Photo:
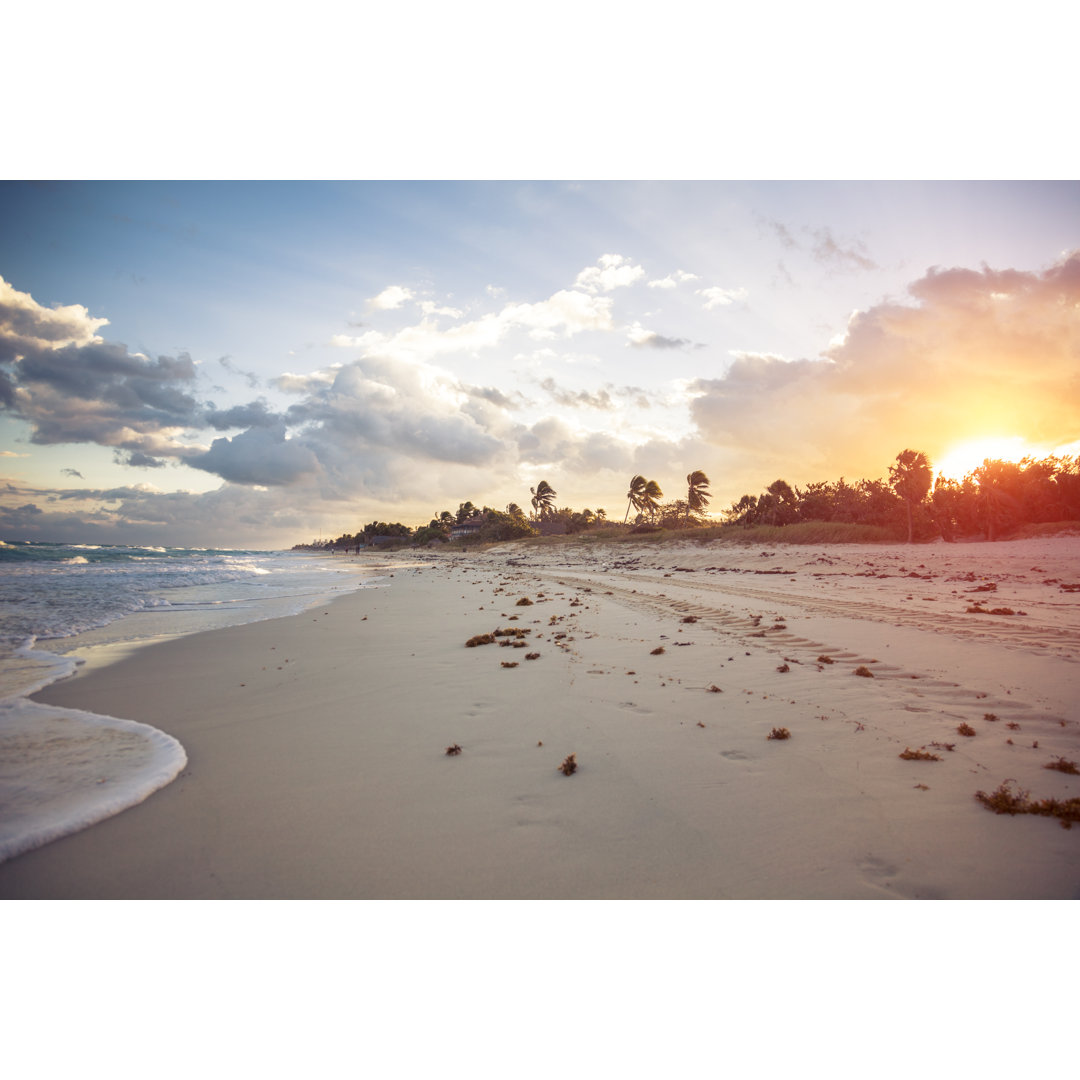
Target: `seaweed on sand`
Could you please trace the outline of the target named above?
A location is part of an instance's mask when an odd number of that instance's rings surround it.
[[[1028,814],[1058,818],[1063,828],[1070,829],[1074,822],[1080,822],[1080,797],[1061,800],[1050,798],[1043,799],[1036,802],[1031,801],[1029,792],[1021,790],[1014,792],[1008,786],[1016,781],[1006,780],[993,792],[989,795],[982,791],[976,792],[975,798],[987,808],[998,814]]]

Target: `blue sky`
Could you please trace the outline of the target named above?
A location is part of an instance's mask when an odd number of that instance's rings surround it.
[[[941,461],[958,446],[1011,438],[1013,448],[1047,451],[1079,441],[1080,184],[1073,182],[207,182],[0,183],[0,362],[7,406],[0,416],[0,532],[6,537],[277,546],[356,529],[373,518],[419,523],[462,502],[527,505],[529,488],[545,478],[560,492],[556,503],[623,514],[628,478],[640,471],[676,498],[688,471],[701,468],[711,477],[715,511],[781,477],[792,483],[883,475],[898,451],[910,445]]]

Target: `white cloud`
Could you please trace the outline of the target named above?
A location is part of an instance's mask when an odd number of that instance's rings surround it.
[[[426,300],[421,302],[420,307],[425,316],[439,315],[443,315],[454,318],[460,318],[464,313],[460,310],[449,307],[439,307],[434,301]]]
[[[0,339],[6,347],[0,351],[0,360],[13,359],[14,355],[27,351],[99,344],[103,341],[97,334],[97,330],[108,323],[108,319],[91,317],[86,307],[79,305],[45,307],[36,302],[30,294],[18,291],[0,276]]]
[[[368,299],[367,303],[370,308],[377,310],[391,310],[399,308],[407,301],[414,297],[413,291],[409,288],[397,285],[391,285],[386,288],[375,297]]]
[[[712,287],[707,289],[697,290],[696,294],[706,297],[705,310],[711,310],[717,307],[730,305],[736,301],[745,299],[748,295],[746,288],[728,289],[717,287]]]
[[[652,280],[647,283],[649,288],[657,288],[666,290],[676,288],[678,284],[684,282],[698,280],[698,275],[684,271],[680,269],[664,278]]]
[[[600,257],[597,265],[583,269],[577,276],[575,285],[591,292],[609,292],[616,288],[628,286],[645,276],[645,270],[640,266],[636,266],[623,256],[614,254],[605,254]]]

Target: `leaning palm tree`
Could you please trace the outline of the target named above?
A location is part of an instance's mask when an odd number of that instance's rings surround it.
[[[925,453],[906,449],[896,456],[896,465],[889,466],[890,484],[897,495],[905,502],[908,530],[907,543],[913,543],[913,507],[923,502],[930,490],[932,482],[932,468]]]
[[[663,493],[658,483],[654,479],[647,482],[641,502],[641,509],[645,510],[649,515],[650,521],[654,521],[660,506],[660,501],[663,497]]]
[[[707,493],[710,482],[706,474],[700,470],[696,470],[687,475],[688,491],[686,518],[688,522],[691,512],[696,513],[703,511],[712,497]]]
[[[624,523],[628,520],[629,513],[632,508],[639,511],[642,509],[644,495],[647,484],[645,477],[639,474],[631,479],[629,489],[627,495],[629,501]]]
[[[550,486],[546,480],[541,480],[535,488],[529,488],[532,495],[531,502],[536,516],[542,519],[551,515],[554,511],[554,502],[557,492]]]

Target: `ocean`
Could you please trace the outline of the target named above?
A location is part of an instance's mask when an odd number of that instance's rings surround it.
[[[64,544],[0,540],[0,861],[103,819],[141,801],[177,776],[187,763],[183,747],[169,735],[142,723],[30,702],[26,696],[74,672],[80,663],[101,663],[155,640],[299,613],[338,596],[379,582],[372,572],[350,560],[298,552]]]

